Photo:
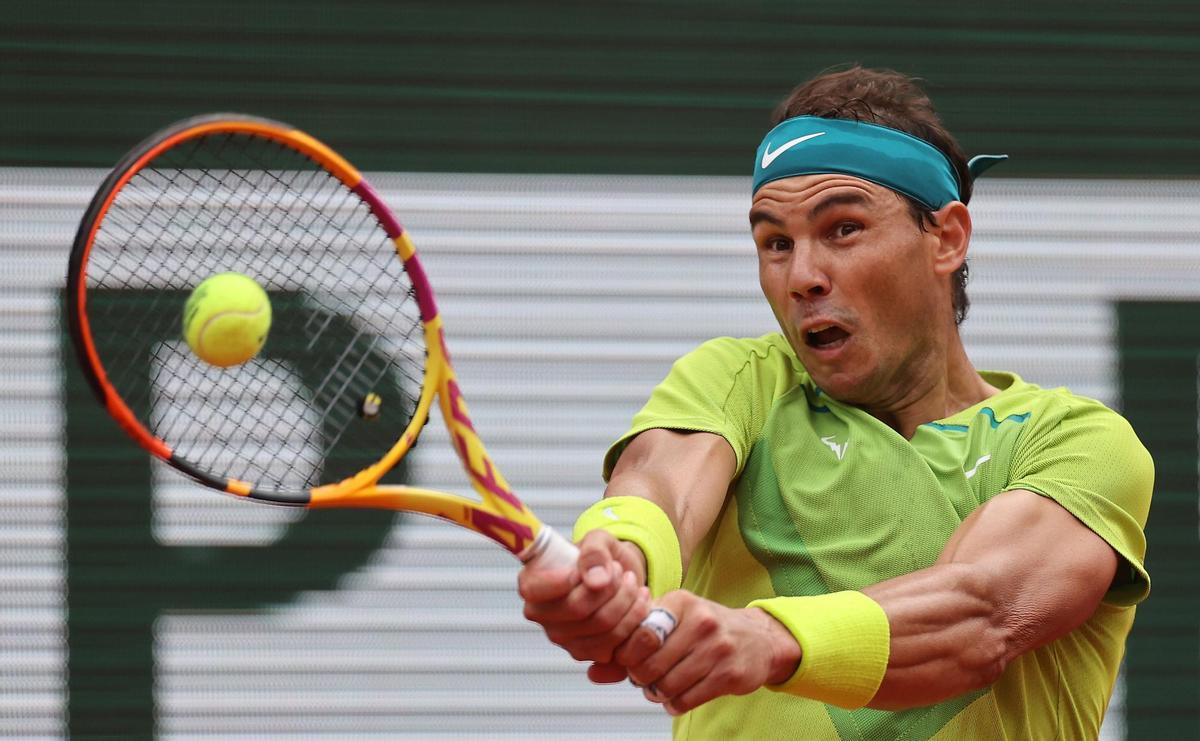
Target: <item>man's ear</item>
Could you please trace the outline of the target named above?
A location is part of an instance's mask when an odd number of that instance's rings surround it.
[[[972,224],[970,214],[966,205],[958,201],[952,201],[933,213],[938,225],[929,232],[939,240],[932,257],[934,268],[938,274],[952,275],[965,261],[972,231]]]

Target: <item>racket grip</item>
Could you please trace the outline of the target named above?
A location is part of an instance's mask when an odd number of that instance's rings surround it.
[[[578,561],[579,550],[576,546],[550,527],[544,525],[528,548],[518,556],[525,563],[535,568],[561,568],[574,565]],[[654,608],[641,623],[641,627],[647,628],[658,638],[661,645],[677,626],[677,618],[666,608]]]
[[[575,565],[578,560],[579,550],[575,545],[549,526],[543,525],[532,543],[519,557],[525,563],[535,568],[544,569],[562,568]]]

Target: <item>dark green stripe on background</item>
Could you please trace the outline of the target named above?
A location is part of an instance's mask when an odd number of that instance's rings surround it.
[[[1126,671],[1126,720],[1129,739],[1200,738],[1200,663],[1200,529],[1198,468],[1200,443],[1197,438],[1197,386],[1200,376],[1200,302],[1125,302],[1118,304],[1121,395],[1124,413],[1155,460],[1155,490],[1146,530],[1148,542],[1147,565],[1153,584],[1150,598],[1140,606],[1127,648]]]
[[[408,171],[745,174],[770,109],[795,83],[832,64],[854,60],[925,76],[943,115],[970,151],[1006,151],[1013,155],[1005,175],[1194,175],[1200,172],[1200,133],[1195,124],[1200,92],[1200,7],[1185,3],[1068,3],[979,6],[932,3],[919,8],[876,0],[829,4],[762,2],[356,2],[295,1],[172,3],[101,0],[10,4],[0,34],[0,165],[109,165],[136,140],[174,119],[210,110],[237,110],[289,120],[327,140],[364,168]]]

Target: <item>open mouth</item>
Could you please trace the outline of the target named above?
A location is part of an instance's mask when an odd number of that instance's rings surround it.
[[[839,327],[832,325],[815,327],[805,332],[805,341],[808,346],[815,349],[830,349],[838,347],[848,339],[849,333]]]

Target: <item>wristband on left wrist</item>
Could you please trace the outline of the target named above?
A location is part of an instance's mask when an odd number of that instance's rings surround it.
[[[646,568],[646,583],[655,598],[680,587],[682,579],[682,564],[678,537],[668,516],[657,504],[645,498],[632,496],[614,496],[600,500],[584,511],[576,521],[573,534],[576,543],[588,532],[598,529],[606,530],[619,540],[630,542],[637,546],[644,556]]]

